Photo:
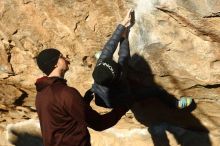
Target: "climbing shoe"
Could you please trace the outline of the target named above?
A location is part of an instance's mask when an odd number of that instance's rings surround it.
[[[192,101],[192,98],[190,97],[181,97],[180,100],[179,100],[177,105],[179,109],[182,109],[187,107],[191,105]]]

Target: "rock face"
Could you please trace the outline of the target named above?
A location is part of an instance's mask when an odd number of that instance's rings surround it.
[[[113,1],[103,0],[76,0],[72,1],[68,0],[54,0],[50,1],[36,0],[1,0],[0,5],[0,102],[0,128],[4,135],[5,129],[5,125],[28,119],[36,118],[36,113],[34,104],[35,96],[35,90],[34,83],[37,78],[43,75],[36,66],[35,59],[36,55],[43,49],[51,47],[57,48],[64,54],[68,54],[71,59],[71,67],[66,77],[69,85],[77,88],[82,94],[90,87],[93,82],[91,76],[95,63],[94,54],[100,50],[111,35],[118,23],[121,21],[129,7],[133,7],[135,11],[136,22],[131,30],[129,38],[132,56],[130,67],[129,77],[132,84],[132,89],[138,92],[141,88],[144,92],[150,87],[159,87],[164,89],[175,98],[180,98],[180,96],[191,96],[195,99],[195,104],[194,108],[187,111],[173,110],[160,102],[160,99],[148,96],[144,94],[142,101],[135,104],[130,113],[123,118],[115,127],[102,133],[91,131],[93,145],[137,145],[138,142],[141,145],[168,145],[166,135],[170,141],[170,145],[217,145],[220,140],[220,117],[219,113],[220,109],[220,8],[220,2],[217,0],[208,1],[204,0],[195,1],[191,0],[172,0],[168,1],[162,0],[117,0]],[[132,135],[124,141],[123,136],[116,136],[125,131],[131,131],[136,128],[144,131],[149,128],[146,133],[139,136]],[[205,140],[198,143],[189,136],[193,136]],[[107,110],[94,106],[93,107],[101,112],[107,112]],[[161,140],[156,137],[162,137],[166,141],[162,144],[158,144]],[[104,143],[100,142],[100,136]]]

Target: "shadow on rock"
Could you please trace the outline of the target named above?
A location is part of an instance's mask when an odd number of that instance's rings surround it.
[[[39,121],[37,120],[28,120],[26,121],[21,122],[14,124],[9,124],[7,127],[7,138],[10,143],[16,146],[43,146],[43,142],[40,129]]]
[[[134,114],[135,118],[142,124],[149,128],[148,130],[152,137],[155,146],[169,146],[169,141],[167,137],[166,131],[174,135],[177,142],[181,145],[185,145],[189,146],[193,145],[208,146],[212,146],[208,135],[209,131],[200,121],[200,120],[193,116],[191,112],[197,107],[194,101],[187,109],[181,110],[176,108],[177,98],[170,94],[160,86],[154,82],[154,75],[153,75],[150,67],[143,57],[137,54],[134,54],[131,59],[128,77],[131,86],[131,90],[136,101],[131,110]]]

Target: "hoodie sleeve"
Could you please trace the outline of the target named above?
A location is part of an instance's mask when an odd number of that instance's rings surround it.
[[[66,101],[65,108],[66,108],[68,113],[75,118],[76,118],[79,120],[84,120],[87,124],[87,126],[97,131],[101,131],[111,127],[115,125],[120,119],[127,111],[128,109],[124,107],[119,107],[114,109],[108,113],[107,113],[103,115],[100,114],[96,111],[92,109],[90,105],[85,103],[83,100],[82,96],[80,94],[77,90],[72,89],[72,97],[66,98],[67,99]]]
[[[115,125],[128,110],[127,108],[123,107],[114,108],[113,110],[108,113],[101,115],[97,112],[98,111],[93,110],[89,105],[86,110],[86,121],[89,127],[97,131],[101,131],[109,128]]]

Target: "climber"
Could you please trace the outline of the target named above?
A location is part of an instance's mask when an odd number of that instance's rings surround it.
[[[128,63],[130,59],[130,54],[129,43],[128,38],[130,29],[134,23],[134,10],[130,9],[123,21],[119,24],[113,34],[109,40],[105,45],[98,60],[95,68],[92,75],[95,82],[94,83],[91,89],[87,91],[87,95],[94,93],[95,97],[95,103],[100,106],[110,108],[115,107],[126,106],[129,108],[133,103],[128,84],[127,77],[127,73]],[[113,55],[118,45],[120,43],[119,56],[118,63],[113,60]],[[89,99],[86,95],[85,99],[89,102],[93,98]]]

